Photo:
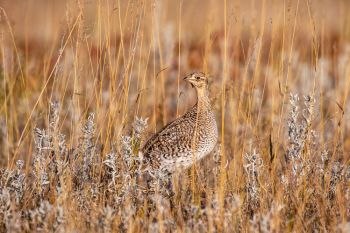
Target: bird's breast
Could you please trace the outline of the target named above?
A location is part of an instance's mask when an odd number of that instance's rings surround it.
[[[217,142],[218,136],[218,131],[216,122],[214,114],[210,112],[206,115],[206,119],[205,119],[199,132],[199,136],[198,151],[201,157],[203,157],[210,153],[214,148]]]

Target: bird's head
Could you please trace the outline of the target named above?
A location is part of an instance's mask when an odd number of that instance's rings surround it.
[[[203,89],[203,90],[207,89],[208,83],[208,77],[205,73],[199,72],[195,72],[188,75],[184,78],[184,80],[189,82],[192,86],[193,87],[194,87],[198,90]]]

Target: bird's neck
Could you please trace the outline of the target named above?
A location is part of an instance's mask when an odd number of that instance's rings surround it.
[[[210,108],[210,105],[209,92],[207,88],[202,88],[204,89],[197,89],[197,105],[200,109],[204,110]]]

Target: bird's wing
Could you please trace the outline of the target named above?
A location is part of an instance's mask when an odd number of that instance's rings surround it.
[[[155,149],[160,150],[164,149],[167,150],[167,145],[172,145],[180,143],[182,141],[190,141],[193,134],[192,130],[190,126],[193,119],[191,119],[191,113],[187,113],[181,117],[171,122],[165,126],[157,133],[150,138],[145,144],[142,149],[143,152],[146,156]],[[189,140],[185,139],[189,138]]]

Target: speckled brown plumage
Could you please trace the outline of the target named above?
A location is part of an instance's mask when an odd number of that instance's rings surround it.
[[[176,119],[167,125],[147,141],[141,150],[147,164],[149,164],[151,169],[161,174],[170,174],[177,170],[190,167],[194,162],[203,158],[211,152],[217,142],[218,135],[217,126],[214,113],[209,100],[208,83],[207,75],[197,72],[184,77],[186,81],[190,82],[192,86],[196,89],[197,95],[197,103],[187,112],[182,116]]]

